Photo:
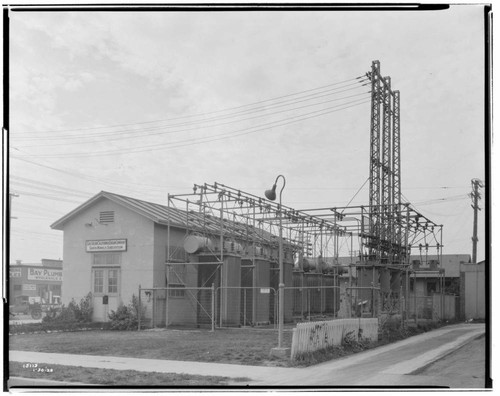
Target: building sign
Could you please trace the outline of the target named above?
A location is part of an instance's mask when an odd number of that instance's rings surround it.
[[[62,270],[56,270],[40,268],[29,268],[28,271],[28,277],[27,275],[28,280],[51,281],[55,281],[62,282],[63,277]]]
[[[14,269],[10,269],[9,274],[10,272],[10,278],[18,278],[22,277],[22,275],[21,268],[12,268]]]
[[[126,251],[127,247],[127,239],[111,239],[107,240],[86,240],[86,251],[89,252],[118,251]]]
[[[34,284],[23,284],[22,286],[22,290],[25,291],[36,291],[36,285]]]

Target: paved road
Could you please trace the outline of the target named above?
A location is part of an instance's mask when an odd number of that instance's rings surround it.
[[[325,386],[329,387],[352,386],[442,386],[456,388],[477,388],[479,384],[458,382],[449,377],[426,375],[409,375],[417,370],[423,368],[467,344],[484,333],[485,329],[483,324],[460,324],[446,327],[344,358],[305,368],[264,367],[192,362],[171,361],[152,359],[139,359],[119,357],[79,355],[11,351],[8,357],[11,361],[70,365],[88,367],[135,370],[148,372],[179,373],[214,376],[239,377],[251,378],[247,383],[235,382],[234,385],[267,386],[309,386],[314,387]]]
[[[442,382],[447,381],[456,388],[465,388],[470,387],[479,388],[483,388],[486,382],[485,363],[486,344],[485,337],[481,337],[468,343],[462,347],[439,360],[411,374],[421,377],[425,376],[430,377],[439,377]]]

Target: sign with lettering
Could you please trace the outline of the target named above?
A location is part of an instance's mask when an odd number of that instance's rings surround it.
[[[21,268],[11,268],[9,272],[10,276],[10,278],[20,278],[22,275]]]
[[[63,278],[62,270],[57,270],[42,268],[28,268],[28,274],[27,278],[30,280],[49,281],[55,281],[62,282]]]
[[[86,240],[86,251],[89,252],[118,251],[127,251],[127,239],[109,239],[107,240]]]
[[[260,291],[261,294],[270,294],[270,288],[261,288]]]
[[[22,286],[22,290],[25,291],[36,291],[36,285],[34,284],[23,284]]]

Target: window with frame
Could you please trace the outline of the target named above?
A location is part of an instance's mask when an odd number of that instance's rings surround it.
[[[93,276],[93,292],[95,295],[110,294],[119,294],[119,274],[120,270],[116,268],[95,268],[92,270]]]
[[[92,256],[92,265],[121,265],[121,253],[93,253]]]
[[[103,293],[104,291],[104,269],[95,269],[93,270],[94,278],[94,285],[93,292],[96,294]]]
[[[169,289],[168,293],[169,297],[174,297],[181,298],[185,297],[186,264],[171,264],[167,266],[167,285]]]

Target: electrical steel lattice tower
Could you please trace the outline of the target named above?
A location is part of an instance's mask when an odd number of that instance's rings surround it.
[[[402,213],[401,197],[400,150],[400,92],[391,90],[391,77],[383,77],[380,72],[380,61],[373,61],[371,72],[367,73],[371,81],[371,114],[370,137],[369,230],[369,259],[382,264],[402,264],[408,252],[403,242],[401,213]]]

